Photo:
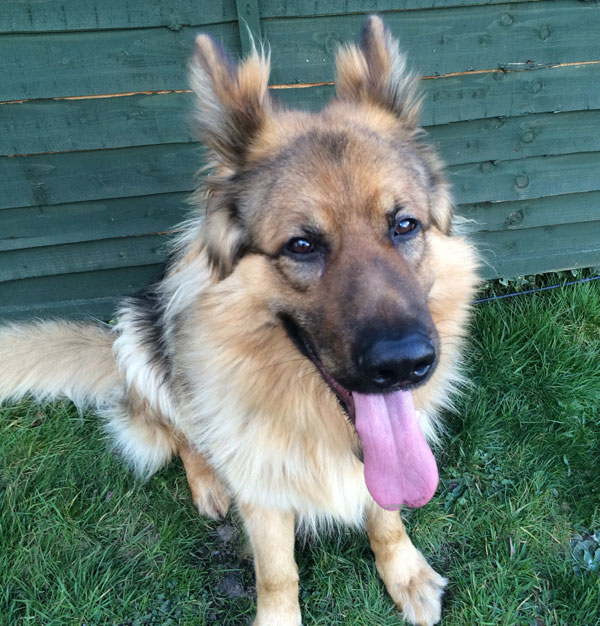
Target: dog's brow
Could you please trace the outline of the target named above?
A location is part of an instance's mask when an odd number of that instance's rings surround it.
[[[325,238],[325,231],[321,228],[313,224],[307,224],[309,225],[304,225],[301,229],[303,233],[308,237],[315,238]]]

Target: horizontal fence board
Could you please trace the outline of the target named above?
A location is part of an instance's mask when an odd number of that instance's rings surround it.
[[[486,255],[489,251],[493,257],[502,258],[511,256],[536,255],[551,249],[555,251],[580,247],[585,248],[592,246],[600,247],[600,221],[593,222],[553,225],[531,229],[492,231],[478,233],[473,235],[471,239]]]
[[[69,274],[63,274],[10,281],[0,282],[0,316],[11,308],[36,306],[40,303],[47,303],[62,302],[73,299],[80,300],[109,297],[134,293],[145,285],[158,277],[162,266],[142,266]]]
[[[83,150],[91,150],[194,141],[192,112],[194,97],[187,92],[78,100],[52,100],[7,104],[0,108],[0,156]],[[600,151],[600,110],[552,114],[536,114],[511,118],[492,118],[453,123],[429,127],[426,139],[435,145],[449,165],[484,160],[505,160],[521,157]]]
[[[260,13],[262,18],[283,17],[305,17],[359,13],[382,13],[390,11],[405,11],[418,9],[439,8],[458,8],[468,6],[521,3],[526,2],[535,2],[541,0],[312,0],[299,2],[295,0],[259,0]]]
[[[600,186],[600,153],[580,153],[580,154],[545,157],[534,157],[527,159],[498,162],[489,162],[452,166],[449,170],[455,200],[460,204],[492,201],[497,202],[537,198],[548,196],[591,191],[596,191]]]
[[[187,65],[193,50],[194,36],[202,29],[185,27],[178,31],[166,29],[148,29],[63,33],[11,35],[0,36],[0,57],[3,61],[3,79],[0,85],[0,101],[88,95],[183,89],[187,88]],[[235,54],[239,54],[239,34],[237,22],[212,26],[209,32]]]
[[[585,4],[572,0],[556,0],[552,2],[515,4],[511,6],[477,6],[450,10],[438,9],[385,14],[386,23],[398,38],[410,61],[419,73],[428,75],[517,66],[548,64],[600,59],[600,42],[598,34],[599,7],[595,4]],[[343,15],[333,18],[305,18],[301,20],[266,20],[262,32],[271,45],[274,83],[331,81],[334,77],[333,57],[340,44],[356,39],[365,18],[360,15]]]
[[[75,1],[38,0],[34,3],[17,0],[3,0],[2,11],[0,18],[0,32],[39,32],[114,29],[164,26],[175,29],[192,24],[209,24],[234,20],[237,14],[235,0],[152,0],[104,0],[101,4],[96,0],[79,0]],[[259,3],[261,17],[298,17],[320,15],[333,15],[345,13],[383,12],[393,10],[406,10],[495,4],[538,0],[319,0],[310,1],[264,0]]]
[[[136,291],[158,276],[161,266],[142,266],[76,274],[68,274],[11,281],[0,283],[0,319],[19,319],[37,316],[46,317],[59,316],[76,317],[91,315],[107,320],[113,317],[119,297]],[[584,225],[571,225],[572,230],[565,230],[564,226],[547,229],[528,229],[524,231],[507,231],[502,239],[492,237],[495,233],[480,233],[476,238],[484,261],[481,272],[484,278],[494,278],[502,276],[514,276],[579,267],[588,267],[600,264],[600,221]],[[537,239],[539,243],[532,253],[529,241]]]
[[[157,264],[165,261],[167,253],[166,235],[148,235],[68,244],[51,247],[44,247],[0,252],[0,281],[4,281],[62,274]]]
[[[88,238],[82,243],[71,243],[67,245],[56,245],[52,240],[53,235],[47,236],[47,245],[42,247],[16,249],[0,253],[0,281],[39,276],[151,264],[165,261],[167,249],[165,236],[143,236],[100,239],[99,232],[88,229],[80,229],[76,236]],[[561,224],[582,224],[586,222],[600,223],[600,192],[584,194],[574,194],[521,202],[459,206],[458,211],[461,215],[473,221],[463,225],[462,230],[472,234],[481,231],[475,238],[487,238],[486,231],[519,230],[526,229],[528,234],[542,232],[538,227],[554,227]],[[172,229],[176,224],[172,223],[163,225]],[[123,219],[120,227],[127,225]]]
[[[493,72],[436,78],[422,81],[424,98],[421,122],[424,126],[430,126],[477,119],[520,116],[535,113],[600,109],[600,63],[581,65],[557,67],[523,71]],[[313,110],[320,108],[334,95],[334,88],[331,84],[302,88],[272,89],[273,96],[288,106]]]
[[[49,100],[34,102],[4,104],[0,106],[0,154],[21,154],[151,144],[159,142],[190,141],[193,137],[192,113],[194,96],[188,92],[74,100]],[[424,100],[422,122],[425,126],[440,125],[465,120],[519,116],[550,111],[581,111],[600,108],[600,63],[517,72],[476,74],[422,81]],[[305,88],[272,89],[272,96],[288,106],[313,110],[324,106],[334,96],[334,88],[329,85]]]
[[[195,188],[194,173],[203,162],[198,144],[164,144],[166,145],[75,153],[68,153],[21,157],[3,157],[0,163],[0,182],[3,192],[0,196],[0,216],[4,208],[47,205],[174,192],[189,192]],[[600,186],[600,153],[594,152],[493,162],[473,163],[449,166],[448,170],[456,199],[459,204],[493,201],[500,202],[598,190]]]
[[[199,24],[211,24],[235,20],[237,16],[235,0],[145,0],[63,0],[35,0],[35,2],[26,2],[22,0],[2,0],[2,13],[0,17],[0,32],[38,32],[116,29],[162,26],[176,30],[184,25]]]
[[[40,213],[38,208],[28,209],[32,215],[28,218],[12,218],[15,224],[11,229],[11,211],[2,211],[3,236],[0,240],[0,270],[0,281],[34,276],[131,265],[154,263],[164,260],[166,249],[162,238],[128,236],[155,232],[159,227],[165,231],[174,229],[186,211],[184,194],[166,195],[110,201],[106,203],[78,203],[49,208]],[[480,231],[525,229],[561,224],[600,221],[600,192],[566,195],[519,202],[489,203],[458,206],[458,213],[472,221],[462,225],[462,231],[473,233]],[[29,232],[31,237],[18,237],[10,234],[15,226]],[[94,242],[109,239],[98,244]]]
[[[163,232],[172,228],[189,215],[188,193],[173,193],[127,198],[118,198],[108,200],[1,210],[0,215],[0,252],[14,250],[58,245],[77,242]]]
[[[481,273],[484,278],[507,277],[581,267],[600,266],[600,221],[581,224],[570,224],[531,229],[487,232],[474,234],[472,239],[479,249],[484,262]]]
[[[86,319],[93,318],[104,321],[108,321],[113,319],[118,306],[119,297],[109,297],[74,300],[68,300],[60,302],[42,302],[32,305],[20,305],[4,307],[0,306],[0,321],[6,321],[29,320],[33,318],[46,319],[52,318],[69,319]]]
[[[508,118],[496,118],[454,123],[429,127],[425,140],[434,146],[447,164],[457,164],[489,160],[498,161],[535,156],[569,154],[580,152],[591,152],[600,151],[600,110],[580,112],[537,114]]]
[[[76,203],[51,207],[34,207],[23,209],[5,210],[1,212],[2,233],[0,237],[0,251],[23,250],[28,254],[27,249],[66,244],[171,231],[188,215],[189,209],[187,202],[188,194],[178,193],[127,199],[119,199],[100,202]],[[596,191],[510,202],[469,204],[457,206],[457,212],[469,221],[461,224],[461,232],[472,232],[530,228],[560,224],[600,221],[600,191]],[[76,254],[87,255],[86,248],[81,247]],[[7,274],[4,279],[17,277]],[[31,257],[23,256],[25,260],[29,259],[31,265]]]
[[[484,265],[480,271],[481,277],[488,280],[505,277],[507,278],[579,268],[600,267],[600,246],[593,245],[585,248],[578,246],[569,249],[549,250],[532,255],[511,256],[505,258],[495,259],[495,267]]]
[[[558,0],[552,3],[525,2],[509,6],[475,6],[457,10],[436,9],[389,14],[385,18],[421,74],[429,75],[498,68],[519,69],[545,64],[600,60],[600,46],[597,34],[598,6],[568,0]],[[185,27],[180,30],[152,29],[13,35],[0,35],[0,56],[3,60],[4,78],[0,87],[0,101],[143,91],[186,89],[186,69],[197,27]],[[273,64],[272,83],[309,83],[333,80],[333,54],[341,42],[356,40],[363,21],[363,16],[346,15],[333,18],[267,20],[263,22],[264,35],[270,44]],[[239,54],[239,36],[237,23],[214,25],[208,30],[235,54]]]
[[[534,256],[549,250],[565,250],[578,247],[587,248],[591,246],[600,247],[600,221],[581,224],[563,224],[523,230],[500,230],[474,234],[471,239],[481,250],[489,259],[528,255]]]
[[[189,93],[169,93],[69,100],[42,100],[0,105],[0,155],[27,154],[127,147],[165,143],[190,142],[198,139],[193,134],[192,116],[194,97]]]
[[[583,223],[593,221],[600,221],[600,191],[585,193],[578,193],[547,197],[530,200],[497,203],[491,202],[461,205],[457,206],[457,213],[469,221],[459,223],[460,232],[473,233],[483,231],[492,231],[526,229],[572,223]]]
[[[0,187],[4,191],[0,196],[0,209],[60,204],[74,202],[184,191],[191,191],[194,187],[194,173],[203,163],[202,150],[198,144],[165,144],[165,145],[97,151],[54,154],[25,157],[3,157],[0,161]]]

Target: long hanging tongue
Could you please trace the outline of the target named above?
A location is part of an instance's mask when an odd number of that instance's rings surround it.
[[[399,391],[391,394],[381,395],[367,395],[352,393],[355,409],[355,426],[363,445],[365,481],[368,489],[376,502],[385,509],[393,510],[405,505],[412,508],[423,506],[431,499],[437,487],[439,478],[436,463],[432,452],[427,443],[419,425],[410,391]]]

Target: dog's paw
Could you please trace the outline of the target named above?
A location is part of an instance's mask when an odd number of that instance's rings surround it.
[[[447,581],[433,569],[419,552],[415,550],[409,567],[403,566],[403,575],[396,581],[387,584],[388,590],[395,603],[402,612],[403,617],[408,623],[420,626],[432,626],[441,620],[441,600]]]
[[[193,478],[193,480],[188,480],[192,496],[193,501],[197,508],[200,515],[216,520],[224,518],[227,514],[230,504],[230,496],[225,492],[220,483],[213,474],[204,474]]]
[[[419,551],[408,540],[389,552],[382,558],[376,559],[377,570],[383,580],[390,595],[402,614],[407,623],[419,626],[432,626],[438,623],[441,617],[441,600],[447,581],[434,570]]]
[[[278,611],[272,612],[262,612],[259,616],[258,614],[252,626],[302,626],[301,618],[298,612],[288,612],[282,613]]]

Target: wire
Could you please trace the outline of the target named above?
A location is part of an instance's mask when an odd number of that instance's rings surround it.
[[[474,304],[497,300],[535,293],[573,285],[594,281],[600,279],[600,275],[598,276],[590,277],[564,283],[536,288],[531,289],[519,292],[510,293],[478,299],[473,301]]]

